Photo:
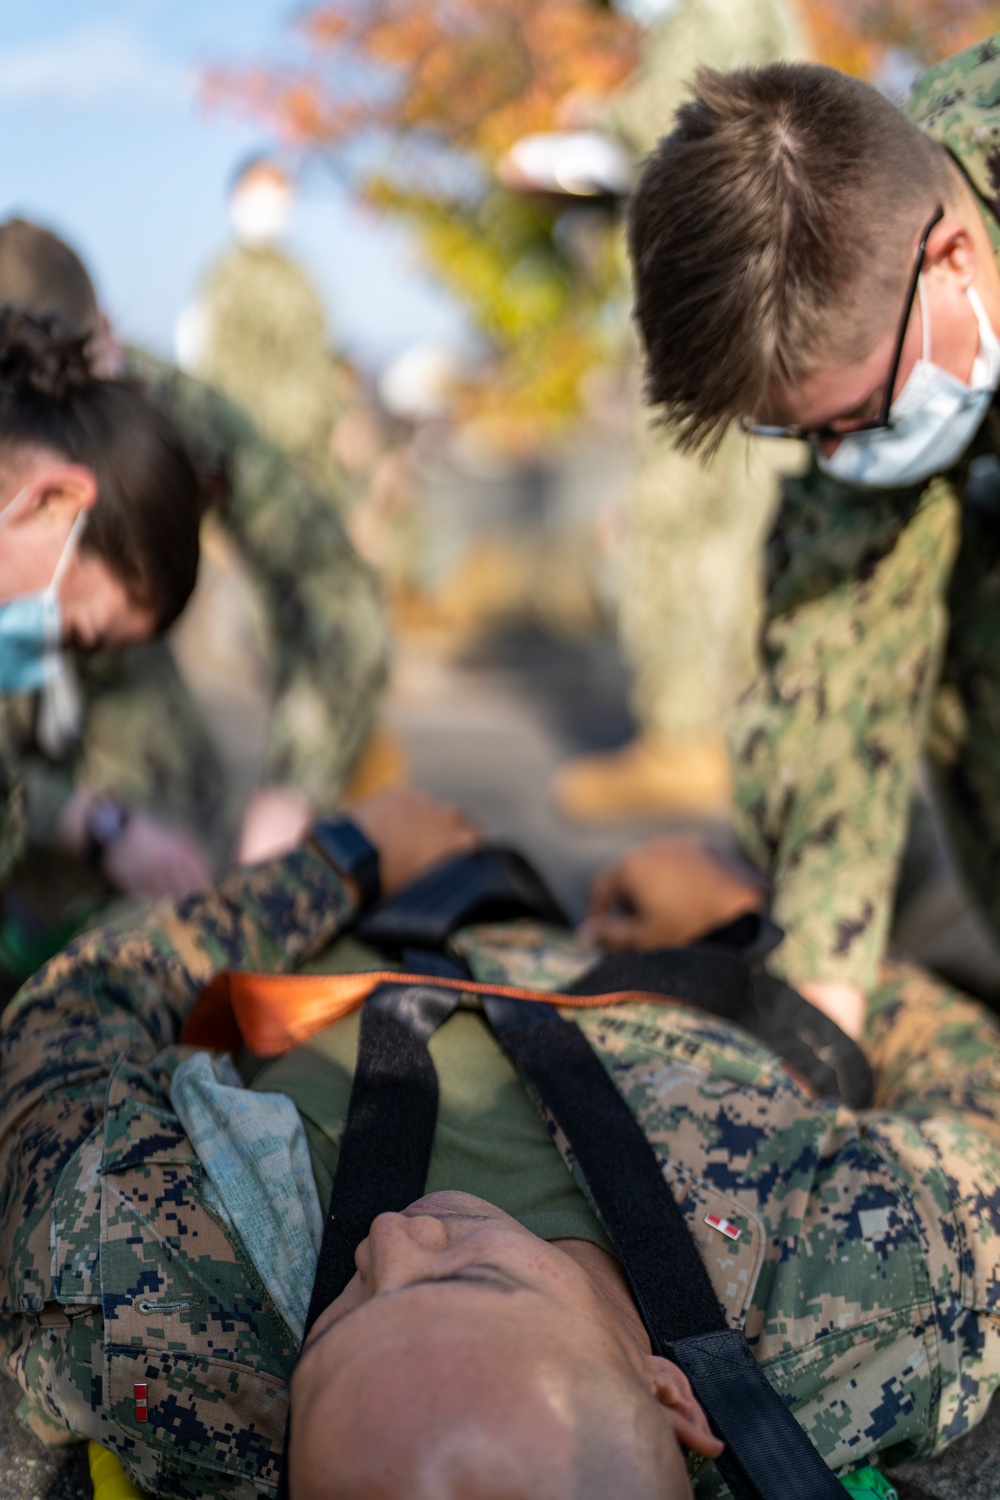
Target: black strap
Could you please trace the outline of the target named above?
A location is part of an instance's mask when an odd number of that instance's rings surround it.
[[[606,1230],[618,1252],[655,1351],[660,1352],[669,1338],[681,1338],[726,1326],[724,1315],[678,1206],[665,1183],[651,1146],[580,1029],[548,1005],[500,996],[482,996],[484,1011],[499,1041],[534,1088],[570,1142]]]
[[[674,997],[740,1026],[763,1041],[775,1054],[789,1063],[823,1097],[840,1098],[854,1110],[869,1107],[873,1096],[873,1074],[860,1048],[835,1022],[777,976],[767,973],[760,962],[750,964],[746,957],[768,941],[768,933],[758,934],[754,917],[707,935],[694,947],[605,955],[564,991],[576,995],[600,995],[628,989]]]
[[[764,913],[752,912],[708,932],[684,948],[605,956],[567,990],[567,994],[599,995],[627,989],[674,996],[744,1028],[792,1066],[822,1096],[840,1098],[854,1109],[870,1106],[874,1087],[871,1072],[861,1050],[836,1024],[787,985],[765,971],[762,961],[781,941],[783,933]],[[453,974],[455,960],[442,953],[450,934],[470,923],[529,917],[560,927],[568,927],[567,917],[537,871],[515,850],[500,846],[485,846],[439,863],[360,917],[358,933],[381,951],[402,959],[409,973]]]
[[[727,1447],[715,1462],[736,1500],[765,1500],[780,1493],[784,1500],[844,1500],[842,1487],[761,1371],[741,1331],[728,1328],[703,1261],[645,1135],[579,1028],[546,1005],[499,996],[484,996],[483,1006],[497,1037],[534,1088],[570,1144],[608,1234],[623,1265],[654,1351],[674,1360],[684,1370],[713,1427]]]
[[[518,851],[501,846],[484,846],[436,864],[363,915],[358,924],[359,935],[388,954],[399,954],[404,948],[440,949],[455,930],[476,922],[490,922],[528,917],[562,928],[569,928],[569,919],[539,874]]]
[[[608,954],[601,957],[582,975],[565,989],[564,993],[585,996],[606,995],[626,990],[669,996],[706,1010],[710,1013],[738,1023],[754,1008],[750,968],[740,955],[690,946],[686,948]]]
[[[305,1329],[306,1337],[321,1312],[342,1292],[355,1272],[354,1253],[379,1213],[400,1211],[424,1192],[437,1116],[438,1080],[426,1043],[438,1025],[452,1013],[460,996],[454,991],[418,986],[382,985],[369,996],[362,1011],[358,1056]]]
[[[653,1348],[680,1364],[727,1451],[715,1462],[737,1500],[843,1500],[843,1490],[775,1391],[769,1385],[740,1331],[728,1328],[705,1267],[648,1141],[581,1031],[548,1006],[498,995],[482,996],[487,1021],[567,1138],[627,1275]],[[455,1010],[457,994],[427,985],[385,985],[368,997],[362,1020],[358,1058],[306,1329],[354,1275],[354,1251],[378,1213],[404,1208],[423,1193],[436,1120],[437,1080],[426,1045],[435,1028]],[[288,1432],[280,1495],[287,1498]]]

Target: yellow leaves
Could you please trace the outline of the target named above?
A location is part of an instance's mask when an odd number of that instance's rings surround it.
[[[594,104],[622,84],[637,62],[640,31],[623,12],[585,0],[328,0],[308,8],[295,25],[307,59],[297,68],[216,69],[206,81],[206,102],[250,111],[284,136],[327,150],[365,139],[402,146],[427,137],[480,167],[482,187],[478,197],[438,198],[389,178],[385,168],[363,170],[356,187],[369,203],[412,224],[427,264],[451,289],[495,351],[484,379],[470,383],[462,393],[461,410],[499,440],[523,451],[547,442],[579,412],[581,379],[607,355],[607,307],[620,297],[624,285],[611,224],[601,226],[608,252],[577,258],[556,233],[552,218],[493,184],[493,164],[523,135],[562,126],[575,100]]]

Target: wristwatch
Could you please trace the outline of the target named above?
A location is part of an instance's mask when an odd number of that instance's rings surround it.
[[[121,838],[130,820],[130,812],[127,806],[113,796],[104,796],[94,799],[87,816],[86,827],[87,842],[85,854],[88,863],[96,868],[100,866],[107,850]]]
[[[358,885],[362,908],[367,908],[377,902],[381,894],[381,883],[378,851],[352,820],[343,816],[331,816],[317,821],[312,827],[312,838],[321,852],[338,873],[348,876]]]

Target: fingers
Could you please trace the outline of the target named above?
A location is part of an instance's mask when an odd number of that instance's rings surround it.
[[[179,898],[196,888],[210,884],[212,878],[210,869],[198,850],[183,841],[179,841],[173,850],[164,850],[161,861],[150,867],[147,874],[150,895]]]
[[[596,916],[611,912],[620,903],[624,891],[623,868],[623,861],[619,860],[596,875],[591,883],[588,898],[588,915]]]
[[[612,951],[640,950],[656,945],[651,939],[647,921],[639,914],[609,912],[588,917],[579,930],[579,936],[586,942],[596,947]]]

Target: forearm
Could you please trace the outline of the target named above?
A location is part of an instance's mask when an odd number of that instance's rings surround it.
[[[50,1115],[65,1094],[100,1111],[106,1079],[123,1051],[145,1060],[177,1039],[183,1020],[204,983],[215,970],[225,967],[287,970],[331,940],[353,908],[344,886],[318,853],[303,849],[285,859],[228,877],[219,887],[174,903],[158,903],[136,922],[91,932],[47,965],[20,993],[0,1022],[0,1178],[11,1131],[35,1109]]]
[[[61,826],[77,790],[76,769],[74,765],[56,765],[35,756],[28,756],[22,759],[17,769],[25,793],[27,808],[27,836],[30,843],[37,848],[48,849],[62,847]]]
[[[306,795],[316,811],[334,806],[344,780],[373,725],[387,673],[387,630],[377,590],[366,572],[348,571],[329,592],[311,581],[307,591],[321,596],[308,626],[308,641],[287,640],[279,651],[277,692],[271,715],[262,778],[265,783],[291,785]]]
[[[246,435],[232,451],[232,496],[226,522],[245,559],[268,616],[274,648],[275,695],[261,779],[264,784],[295,786],[318,809],[333,806],[349,767],[368,732],[386,676],[387,631],[376,577],[354,550],[327,500],[315,493],[277,451],[258,437]]]
[[[737,826],[750,854],[771,876],[774,918],[786,930],[786,941],[775,958],[792,984],[820,981],[870,987],[887,939],[892,901],[918,761],[947,632],[944,596],[953,556],[956,508],[947,490],[930,494],[914,516],[863,546],[863,536],[852,537],[851,570],[833,576],[839,535],[834,528],[819,547],[804,521],[781,543],[788,560],[770,595],[786,603],[781,613],[773,613],[763,638],[763,668],[737,719],[732,738]]]

